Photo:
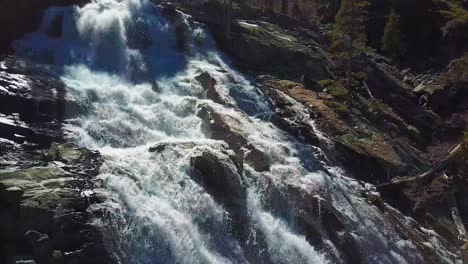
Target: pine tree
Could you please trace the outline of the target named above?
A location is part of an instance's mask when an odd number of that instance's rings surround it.
[[[351,86],[355,78],[362,79],[364,74],[358,71],[362,69],[359,58],[367,48],[366,26],[367,14],[367,8],[370,3],[366,0],[342,0],[340,8],[336,16],[333,32],[331,48],[338,65],[342,67],[346,76],[346,81],[349,86]]]
[[[403,40],[403,36],[400,30],[400,26],[399,17],[393,8],[392,12],[391,12],[384,30],[384,34],[382,38],[382,49],[390,55],[391,57],[396,58],[402,57],[405,53],[405,48]]]

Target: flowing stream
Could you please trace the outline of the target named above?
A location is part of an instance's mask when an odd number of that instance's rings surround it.
[[[97,206],[106,212],[95,222],[105,230],[105,238],[115,257],[122,263],[343,263],[347,251],[357,250],[365,263],[422,263],[424,258],[412,240],[397,231],[396,224],[360,194],[366,191],[372,191],[372,187],[346,177],[341,170],[327,166],[317,158],[321,150],[300,143],[268,121],[271,111],[264,96],[253,81],[233,68],[227,58],[217,50],[209,33],[204,26],[179,13],[187,30],[182,47],[178,28],[165,16],[162,8],[146,0],[96,0],[81,7],[53,7],[48,10],[38,31],[30,34],[15,43],[16,52],[41,62],[56,65],[68,89],[68,96],[77,99],[90,110],[86,114],[71,120],[66,126],[68,137],[79,144],[100,151],[105,160],[99,177],[103,180],[102,192],[107,198],[105,203]],[[239,237],[233,227],[234,215],[212,197],[199,181],[194,180],[191,157],[207,150],[224,160],[230,151],[223,141],[209,139],[202,130],[202,120],[197,113],[204,104],[219,113],[257,149],[265,153],[270,164],[270,171],[258,172],[245,163],[243,172],[237,175],[246,187],[245,212],[242,223],[246,236]],[[316,201],[312,224],[317,232],[310,234],[294,220],[304,206],[280,198],[287,192]],[[434,232],[415,227],[431,249],[446,263],[454,263],[455,257]],[[216,89],[226,104],[221,105],[206,98],[206,92],[195,78],[205,71],[217,80]],[[326,204],[340,215],[342,226],[335,239],[320,218]],[[149,147],[166,142],[166,148],[160,152],[148,152]],[[417,226],[411,219],[402,217],[401,221],[410,226]],[[346,248],[349,238],[355,241],[356,249]]]

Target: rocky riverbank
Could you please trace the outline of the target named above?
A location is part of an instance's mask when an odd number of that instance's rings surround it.
[[[93,191],[98,183],[94,180],[103,161],[99,153],[65,142],[63,125],[66,119],[84,111],[84,107],[79,105],[71,96],[66,94],[64,84],[53,74],[51,70],[19,58],[11,56],[2,56],[0,62],[0,214],[2,221],[0,228],[0,261],[7,264],[12,263],[111,263],[110,255],[105,247],[99,228],[92,224],[94,217],[87,209],[91,204],[99,203],[101,199]]]

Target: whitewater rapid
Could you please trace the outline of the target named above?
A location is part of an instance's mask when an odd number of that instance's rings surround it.
[[[233,68],[228,60],[216,49],[213,41],[203,25],[193,21],[188,15],[180,14],[188,30],[187,49],[181,50],[178,46],[178,36],[174,27],[162,13],[162,8],[143,0],[97,0],[80,7],[53,7],[48,10],[38,31],[30,34],[15,43],[16,52],[40,62],[55,65],[68,88],[68,96],[78,101],[89,110],[86,114],[69,121],[66,127],[68,138],[83,146],[101,151],[105,160],[99,177],[103,183],[101,192],[108,199],[97,207],[105,212],[96,222],[104,231],[106,241],[119,263],[332,263],[342,257],[328,237],[320,237],[326,246],[318,250],[289,220],[294,212],[284,207],[268,204],[269,181],[278,190],[292,188],[327,201],[346,217],[346,226],[359,244],[367,263],[418,263],[421,259],[411,241],[394,232],[393,224],[375,207],[369,204],[360,194],[368,187],[344,176],[341,170],[329,167],[315,158],[321,150],[300,143],[268,121],[271,111],[264,96],[253,81]],[[270,171],[258,172],[246,164],[242,177],[247,184],[247,242],[241,242],[233,233],[230,226],[231,215],[191,176],[190,158],[206,149],[223,156],[227,146],[223,141],[208,139],[201,129],[202,121],[197,114],[202,105],[208,105],[224,116],[228,116],[231,124],[245,135],[253,146],[265,153],[270,163]],[[220,105],[206,98],[206,92],[195,78],[203,72],[209,73],[217,82],[216,89],[226,104]],[[434,236],[433,247],[450,264],[454,258]],[[155,144],[174,142],[161,153],[152,153],[147,150]],[[61,26],[61,36],[50,36],[58,22]],[[257,237],[262,237],[265,245],[256,245]],[[296,103],[295,107],[301,110],[301,105]],[[321,140],[328,140],[321,133]]]

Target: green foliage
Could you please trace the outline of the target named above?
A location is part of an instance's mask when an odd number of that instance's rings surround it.
[[[282,86],[280,87],[285,87],[287,89],[291,89],[298,86],[299,84],[296,82],[291,81],[287,80],[280,80],[279,83]]]
[[[367,47],[366,24],[368,15],[366,10],[370,3],[366,0],[342,0],[340,8],[336,16],[335,21],[332,38],[331,49],[334,58],[337,65],[341,70],[347,87],[353,87],[355,83],[359,83],[361,81],[356,78],[356,73],[364,74],[361,70],[363,69],[365,64],[361,56],[370,49]]]
[[[444,10],[440,11],[441,13],[449,19],[457,21],[463,23],[468,23],[468,10],[466,9],[462,6],[462,2],[457,0],[449,0],[445,1],[449,7],[449,10]]]
[[[334,97],[344,97],[348,95],[349,93],[348,89],[342,86],[337,86],[330,88],[328,91],[328,93]]]
[[[382,38],[382,49],[394,58],[402,57],[405,53],[405,48],[403,40],[403,36],[400,30],[400,21],[398,16],[394,9],[391,12],[384,30],[384,34]]]
[[[366,49],[367,39],[365,34],[366,30],[367,8],[369,4],[367,0],[342,0],[340,8],[336,16],[333,31],[331,48],[339,56],[352,56],[359,55],[361,50],[362,51]]]
[[[324,87],[325,87],[327,92],[331,95],[336,98],[340,98],[345,97],[349,94],[349,90],[345,87],[345,81],[342,79],[335,80],[331,80],[327,79],[329,80],[323,80],[319,81],[319,84]]]
[[[334,80],[326,79],[324,80],[320,80],[318,83],[322,86],[326,88],[330,87],[330,86],[334,85],[335,81]]]
[[[370,105],[370,109],[374,112],[384,112],[389,111],[389,107],[383,102],[379,100],[374,100]]]
[[[336,101],[324,101],[325,105],[326,105],[340,114],[348,114],[350,110],[349,111],[349,107],[343,104]]]

